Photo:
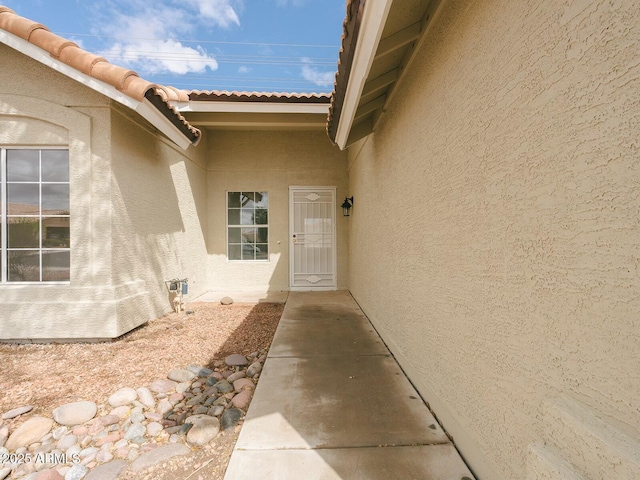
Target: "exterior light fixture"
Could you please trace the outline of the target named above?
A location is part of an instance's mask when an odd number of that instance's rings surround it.
[[[345,200],[341,206],[343,210],[343,215],[346,217],[350,216],[350,210],[352,207],[354,202],[354,198],[353,196],[351,197],[345,197]]]

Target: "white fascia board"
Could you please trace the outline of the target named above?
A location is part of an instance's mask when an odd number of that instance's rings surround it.
[[[186,108],[183,103],[174,103],[181,113],[188,112],[229,113],[294,113],[305,114],[310,113],[328,115],[329,109],[329,104],[305,103],[288,103],[266,102],[244,102],[190,101]]]
[[[15,35],[0,29],[0,42],[18,51],[80,83],[105,96],[137,112],[180,147],[185,149],[192,143],[179,130],[146,99],[140,102],[122,93],[113,86],[92,77],[54,58],[46,51]]]
[[[369,0],[365,4],[352,65],[341,113],[336,134],[336,142],[340,149],[345,148],[361,95],[375,56],[393,0]]]
[[[185,150],[191,145],[190,140],[166,117],[148,100],[144,99],[141,103],[140,101],[135,109],[136,113],[137,112],[181,148]]]

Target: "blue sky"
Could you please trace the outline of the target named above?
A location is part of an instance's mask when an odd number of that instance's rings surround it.
[[[0,0],[0,4],[7,6],[20,15],[46,25],[52,32],[72,40],[85,49],[103,56],[112,63],[133,69],[147,80],[190,90],[226,90],[288,92],[332,92],[345,12],[346,0],[36,0]]]

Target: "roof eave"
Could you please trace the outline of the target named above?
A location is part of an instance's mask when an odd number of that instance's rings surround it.
[[[264,113],[319,114],[328,115],[329,103],[303,103],[249,102],[225,101],[192,101],[186,103],[174,103],[180,112],[198,112],[221,113]]]
[[[200,135],[195,135],[186,128],[178,128],[170,118],[168,113],[163,111],[156,104],[149,101],[148,97],[140,101],[126,95],[113,86],[84,73],[51,56],[48,52],[33,44],[5,30],[0,29],[0,42],[22,53],[44,65],[137,112],[172,141],[185,150],[191,145],[196,145],[200,139]],[[165,108],[169,109],[168,103]]]
[[[349,134],[353,124],[359,100],[361,96],[381,38],[393,0],[368,1],[362,12],[362,18],[355,21],[359,24],[354,52],[350,60],[350,65],[345,66],[348,73],[337,80],[334,95],[343,90],[343,97],[337,99],[338,104],[333,106],[334,112],[338,112],[338,118],[331,120],[329,131],[330,139],[342,149],[346,148]],[[339,82],[347,82],[345,86]]]

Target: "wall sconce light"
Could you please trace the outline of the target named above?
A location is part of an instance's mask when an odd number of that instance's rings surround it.
[[[345,197],[345,200],[341,206],[343,210],[343,215],[346,217],[350,216],[350,210],[352,207],[354,202],[354,198],[353,196],[351,197]]]

